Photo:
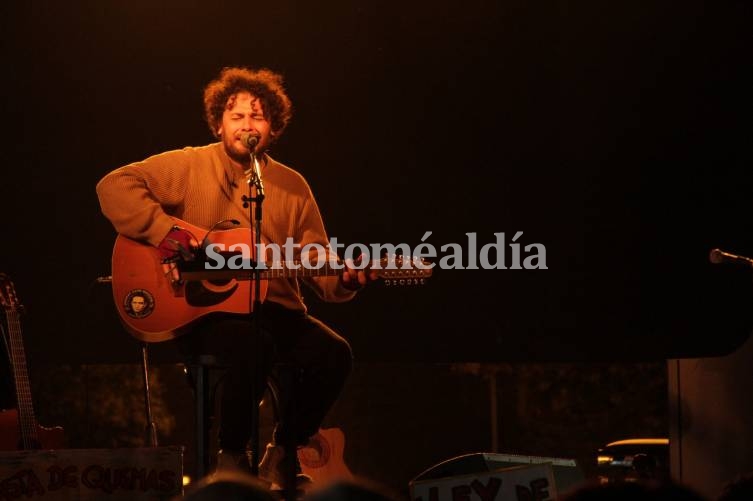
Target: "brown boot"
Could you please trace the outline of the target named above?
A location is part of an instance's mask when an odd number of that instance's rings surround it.
[[[286,456],[284,447],[270,443],[266,447],[265,453],[259,464],[259,478],[264,481],[270,484],[270,490],[278,490],[282,488],[285,475],[285,468],[289,467],[289,460]],[[295,461],[296,475],[296,487],[300,488],[305,485],[313,483],[311,477],[302,473],[299,461],[297,455],[292,459]]]

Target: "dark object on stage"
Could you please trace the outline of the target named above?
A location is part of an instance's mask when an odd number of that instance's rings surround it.
[[[46,428],[39,425],[35,418],[20,322],[20,314],[24,307],[18,302],[14,284],[7,275],[0,273],[0,307],[4,315],[7,331],[4,345],[8,347],[8,357],[10,361],[16,392],[17,409],[7,410],[0,413],[0,450],[28,450],[46,448],[62,448],[64,440],[62,427]]]
[[[612,442],[599,449],[597,454],[598,476],[600,483],[611,483],[625,481],[651,480],[666,481],[670,479],[669,462],[669,440],[665,438],[636,438]]]
[[[546,463],[550,463],[558,490],[562,492],[584,481],[584,475],[574,459],[557,458],[495,453],[474,453],[449,459],[429,468],[413,479],[412,483],[435,479],[460,476],[485,472],[491,472],[505,468]]]

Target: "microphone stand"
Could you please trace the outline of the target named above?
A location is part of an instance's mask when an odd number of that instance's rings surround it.
[[[249,195],[242,196],[243,208],[249,208],[250,218],[253,222],[250,240],[254,241],[252,256],[252,262],[253,298],[250,305],[253,318],[252,325],[254,340],[254,379],[251,391],[252,400],[251,415],[251,473],[258,478],[260,457],[259,428],[260,422],[259,407],[258,403],[261,399],[260,390],[263,394],[263,386],[261,382],[263,375],[261,365],[263,348],[261,322],[262,315],[261,288],[260,283],[262,266],[265,266],[265,257],[258,254],[261,248],[261,232],[262,206],[265,196],[258,160],[252,148],[250,155],[251,167],[252,171],[247,182],[249,186]],[[252,202],[255,210],[250,209]]]

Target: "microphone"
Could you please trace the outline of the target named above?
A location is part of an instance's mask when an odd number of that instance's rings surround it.
[[[709,258],[710,262],[714,264],[727,263],[742,264],[753,267],[753,259],[743,256],[741,256],[725,252],[717,248],[711,250],[709,254]]]
[[[254,152],[255,147],[259,144],[259,137],[248,132],[241,134],[241,142],[248,147],[251,152]]]

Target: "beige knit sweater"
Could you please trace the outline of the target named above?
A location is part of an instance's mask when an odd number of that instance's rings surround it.
[[[117,169],[106,175],[96,186],[102,211],[120,234],[158,246],[174,225],[173,216],[207,229],[220,220],[233,218],[241,221],[241,227],[251,227],[249,211],[242,207],[241,195],[248,194],[248,186],[243,175],[234,168],[221,143],[216,143],[202,147],[192,147],[166,152]],[[282,247],[289,236],[302,246],[308,243],[318,243],[326,247],[328,240],[316,202],[307,183],[301,175],[267,156],[262,171],[266,197],[263,205],[262,238],[264,243],[275,243]],[[293,310],[306,310],[297,279],[271,279],[267,299]],[[318,277],[303,279],[324,301],[339,302],[351,299],[355,293],[342,286],[338,277]]]

